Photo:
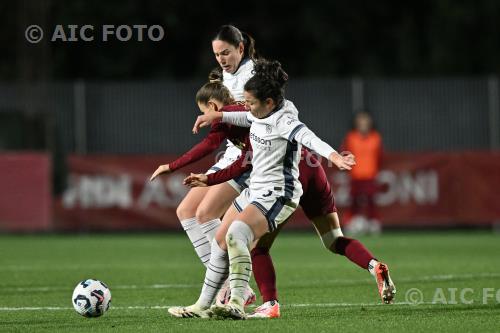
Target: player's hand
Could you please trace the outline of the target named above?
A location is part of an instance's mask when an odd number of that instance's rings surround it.
[[[171,171],[168,164],[164,165],[160,165],[153,174],[150,178],[150,181],[153,181],[155,178],[161,174],[166,173],[170,173]]]
[[[183,184],[188,186],[189,187],[206,187],[207,185],[208,179],[207,175],[203,174],[195,174],[191,173],[190,176],[186,177],[183,182]]]
[[[343,151],[339,154],[343,157],[350,161],[354,162],[355,165],[355,157],[352,152],[348,151]]]
[[[349,154],[343,155],[342,155],[338,153],[334,152],[329,157],[330,161],[334,163],[340,170],[351,170],[352,166],[356,165],[355,158],[353,154],[349,152],[346,152]]]
[[[193,127],[192,132],[196,135],[201,127],[205,127],[211,125],[212,122],[218,119],[222,119],[222,112],[218,112],[214,111],[212,112],[208,112],[205,114],[198,116]]]

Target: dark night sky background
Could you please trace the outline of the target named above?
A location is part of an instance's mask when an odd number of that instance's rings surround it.
[[[0,5],[1,24],[0,41],[2,47],[0,67],[0,80],[7,81],[42,79],[66,80],[80,78],[91,80],[151,79],[204,77],[216,64],[212,54],[210,41],[220,25],[231,23],[248,32],[256,39],[259,52],[266,57],[280,60],[291,76],[299,77],[347,77],[351,76],[404,77],[468,76],[497,75],[500,71],[500,1],[470,1],[432,0],[414,1],[213,1],[95,1],[74,0],[26,1],[3,1]],[[51,32],[57,24],[91,24],[97,27],[107,24],[159,24],[165,28],[166,35],[162,42],[81,42],[49,42],[46,37],[40,44],[30,44],[24,40],[24,30],[30,24],[37,24]]]

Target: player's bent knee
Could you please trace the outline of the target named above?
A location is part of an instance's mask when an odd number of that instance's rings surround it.
[[[236,246],[238,241],[242,242],[249,248],[253,241],[254,237],[252,229],[245,223],[243,221],[235,220],[230,226],[226,235],[226,243],[228,247]]]
[[[188,204],[183,204],[183,202],[182,201],[180,205],[177,207],[176,212],[178,219],[182,221],[182,220],[194,217],[196,213],[196,210]]]
[[[196,210],[195,214],[197,221],[202,224],[211,220],[215,218],[218,218],[218,216],[215,216],[213,212],[209,209],[205,207],[201,206]]]

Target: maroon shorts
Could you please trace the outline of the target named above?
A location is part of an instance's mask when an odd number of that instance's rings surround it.
[[[300,200],[300,204],[306,216],[311,220],[317,217],[326,215],[337,211],[331,186],[328,180],[325,172],[321,164],[309,151],[303,150],[302,153],[302,158],[299,164],[299,170],[300,174],[299,179],[302,185],[303,190],[303,194]]]

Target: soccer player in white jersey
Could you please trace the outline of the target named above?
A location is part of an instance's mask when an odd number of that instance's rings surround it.
[[[179,205],[176,212],[183,228],[187,234],[198,256],[203,264],[207,266],[211,250],[211,243],[221,222],[220,218],[243,189],[236,181],[232,180],[212,187],[191,189]],[[212,41],[212,50],[220,67],[210,73],[211,78],[222,79],[224,84],[229,90],[235,101],[243,103],[243,89],[245,84],[253,75],[254,62],[256,58],[255,43],[252,37],[231,25],[226,25],[221,27]],[[234,162],[241,153],[241,149],[228,142],[226,150],[221,159],[206,172],[208,174],[225,168]],[[151,177],[151,181],[161,174],[170,173],[184,166],[184,163],[174,162],[169,164],[160,165]],[[247,293],[247,303],[249,304],[255,301],[255,295],[249,286]]]
[[[255,66],[255,75],[245,85],[245,100],[251,111],[230,113],[211,113],[198,117],[195,128],[202,127],[221,117],[223,121],[239,126],[250,127],[250,137],[253,153],[250,186],[241,192],[224,216],[223,225],[218,229],[215,239],[201,294],[197,302],[191,306],[170,308],[169,312],[175,316],[184,317],[206,317],[212,314],[224,318],[245,319],[246,315],[244,311],[245,295],[252,269],[250,253],[251,244],[267,233],[274,231],[280,223],[284,222],[296,210],[302,191],[299,177],[298,165],[302,144],[327,158],[342,170],[350,170],[355,163],[351,156],[342,156],[320,139],[302,123],[298,119],[298,112],[293,103],[284,99],[284,86],[288,78],[278,62],[259,60]],[[225,279],[229,270],[231,297],[227,304],[216,304],[210,309],[216,291]]]

